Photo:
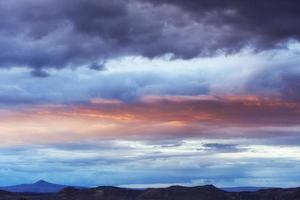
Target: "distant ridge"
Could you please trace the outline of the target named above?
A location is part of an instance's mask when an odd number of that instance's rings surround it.
[[[23,192],[36,193],[55,193],[60,191],[65,188],[71,187],[75,189],[82,189],[85,187],[73,186],[56,184],[48,182],[44,180],[40,180],[36,182],[31,184],[23,184],[10,186],[0,187],[0,190],[8,191],[9,192],[18,192],[25,193]],[[220,189],[227,192],[256,192],[260,190],[266,189],[270,189],[273,187],[232,187],[216,188],[215,186],[211,185],[206,185],[204,186],[197,186],[193,188],[195,188],[199,187],[203,189],[203,188],[210,189]],[[178,190],[186,188],[186,187],[178,185],[174,185],[169,187],[168,188],[168,189],[173,190],[173,189]],[[104,187],[110,187],[108,186],[101,186]]]
[[[227,187],[223,188],[220,188],[223,190],[229,192],[254,192],[265,189],[270,189],[273,187]]]
[[[58,192],[54,193],[15,193],[5,192],[0,190],[0,200],[73,200],[276,200],[300,200],[300,188],[292,188],[282,189],[278,188],[274,189],[263,189],[256,192],[228,192],[220,189],[212,185],[190,187],[180,186],[177,185],[164,188],[150,188],[143,190],[132,189],[109,186],[101,186],[93,188],[82,188],[80,189],[72,187],[66,187]],[[33,184],[26,184],[29,185],[48,186],[53,184],[43,181],[39,181]]]
[[[9,192],[28,193],[55,193],[63,189],[64,188],[69,187],[65,185],[56,184],[48,182],[43,180],[40,180],[36,182],[31,184],[24,184],[9,186],[4,187],[0,187],[0,190],[8,191]]]

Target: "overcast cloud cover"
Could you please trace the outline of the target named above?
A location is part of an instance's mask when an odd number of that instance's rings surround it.
[[[41,1],[31,0],[20,1],[15,0],[1,2],[0,8],[1,18],[1,38],[0,42],[3,53],[0,58],[1,67],[27,67],[38,71],[44,68],[54,68],[77,67],[82,65],[99,66],[100,70],[107,59],[112,59],[122,56],[142,56],[151,58],[171,54],[176,58],[192,58],[202,55],[211,55],[219,53],[234,53],[246,48],[261,50],[285,46],[286,41],[299,39],[299,3],[292,1],[283,2],[278,0],[272,2],[265,0],[255,4],[251,1],[236,2],[231,0],[221,1],[210,1],[204,0],[200,2],[192,0],[180,1],[132,0],[128,1],[116,0],[109,1],[97,0],[86,1],[82,0],[71,1],[45,0]],[[34,71],[33,75],[44,77],[43,73]]]
[[[212,184],[219,186],[299,186],[300,131],[300,43],[300,4],[296,1],[263,1],[171,0],[88,0],[10,0],[0,2],[0,165],[1,185],[16,184],[44,179],[63,184],[92,186],[99,185],[119,185],[137,187],[157,185],[183,184],[187,185]]]

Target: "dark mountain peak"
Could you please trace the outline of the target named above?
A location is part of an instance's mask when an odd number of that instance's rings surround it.
[[[211,184],[207,184],[209,185],[201,185],[192,187],[179,185],[174,185],[167,187],[170,189],[185,188],[195,188],[210,189],[220,189],[215,186]]]
[[[39,185],[52,184],[46,181],[41,179],[41,180],[36,181],[38,182],[32,183],[35,185]]]
[[[67,186],[63,185],[61,185],[50,183],[44,180],[40,180],[36,182],[31,184],[23,184],[10,186],[2,187],[0,189],[11,192],[27,192],[44,193],[54,193],[59,191],[63,188]]]
[[[209,191],[221,191],[221,190],[213,185],[207,185],[199,186],[191,187],[176,185],[172,185],[174,186],[171,186],[167,188],[166,189],[174,191],[182,191],[186,190],[187,191],[194,190]]]
[[[215,187],[217,186],[211,185],[202,185],[204,186],[199,186],[193,187],[193,190],[200,192],[213,193],[224,193],[224,191],[219,188]]]
[[[107,190],[112,189],[117,189],[121,190],[124,188],[121,188],[113,186],[98,186],[97,189]]]
[[[220,190],[220,189],[211,184],[207,185],[199,186],[196,187],[198,188],[210,190]]]
[[[174,191],[184,191],[190,189],[189,187],[182,186],[178,185],[175,185],[165,188],[165,190]]]
[[[173,185],[167,188],[172,189],[187,188],[185,186],[177,185]]]

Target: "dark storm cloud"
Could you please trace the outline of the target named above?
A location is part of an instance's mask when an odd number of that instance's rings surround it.
[[[275,47],[273,46],[288,39],[300,39],[300,24],[299,20],[300,12],[300,2],[296,1],[285,1],[277,0],[271,1],[267,0],[257,1],[246,0],[244,1],[226,0],[222,1],[216,0],[188,0],[184,1],[178,0],[147,0],[160,6],[163,3],[177,6],[188,12],[193,12],[196,21],[203,23],[202,19],[204,18],[211,26],[229,26],[241,35],[244,33],[252,38],[241,38],[245,41],[239,41],[240,37],[230,39],[228,44],[233,41],[233,48],[238,47],[238,44],[247,45],[247,42],[250,46],[252,41],[257,41],[255,48]]]
[[[80,0],[71,1],[45,0],[46,1],[28,0],[20,1],[13,0],[0,2],[0,67],[18,66],[34,68],[32,75],[40,77],[47,77],[46,73],[39,69],[50,67],[56,68],[73,67],[84,65],[90,66],[94,69],[103,69],[103,61],[117,57],[129,55],[140,55],[151,58],[164,55],[169,53],[181,58],[190,58],[202,55],[209,55],[221,52],[233,53],[244,47],[249,46],[255,49],[263,49],[272,47],[289,39],[299,39],[300,28],[299,15],[299,3],[295,1],[261,1],[257,2],[249,1],[209,1],[205,0],[197,1],[160,1],[151,0],[147,1],[132,0],[128,1],[114,0],[109,1],[99,0],[92,0],[88,1]]]

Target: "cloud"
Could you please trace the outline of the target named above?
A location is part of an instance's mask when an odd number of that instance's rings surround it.
[[[190,185],[212,183],[221,186],[251,185],[266,186],[277,183],[283,186],[294,186],[299,184],[299,120],[300,116],[299,89],[300,72],[299,65],[299,3],[278,1],[242,1],[188,0],[184,1],[170,0],[109,0],[62,0],[12,0],[0,2],[0,136],[0,185],[12,184],[43,179],[64,184],[81,184],[93,186],[103,184],[166,184],[177,183]]]
[[[227,0],[220,2],[216,0],[209,1],[207,0],[189,0],[185,1],[175,0],[165,0],[161,1],[157,0],[147,0],[158,6],[164,3],[170,5],[175,5],[182,9],[186,12],[194,14],[194,20],[200,23],[208,24],[214,26],[218,25],[222,27],[224,26],[228,27],[228,30],[234,30],[236,33],[228,37],[225,31],[224,43],[228,45],[228,48],[237,49],[246,45],[251,46],[256,49],[260,49],[271,48],[290,39],[300,40],[299,21],[296,19],[299,18],[299,2],[283,2],[279,0],[272,1],[272,3],[266,0],[255,2],[249,0],[238,2],[231,0]]]
[[[0,184],[14,184],[26,182],[33,182],[37,179],[42,178],[62,184],[93,186],[99,185],[150,184],[172,184],[197,185],[209,182],[218,186],[251,185],[252,183],[258,186],[282,186],[286,185],[293,186],[297,184],[299,176],[299,155],[300,151],[298,147],[284,147],[276,145],[253,145],[250,139],[241,143],[240,139],[230,140],[235,143],[218,143],[218,139],[213,140],[200,138],[173,141],[176,144],[159,149],[160,141],[156,144],[149,140],[122,140],[118,139],[102,141],[90,140],[85,143],[90,145],[78,148],[78,143],[63,143],[59,142],[48,145],[36,145],[1,148],[0,159],[0,173],[2,177]],[[239,142],[239,147],[245,151],[223,151],[222,149]],[[16,177],[22,177],[21,181],[10,177]],[[215,152],[209,148],[220,148]],[[287,169],[290,175],[283,174]],[[286,169],[287,164],[292,167]],[[276,172],[279,176],[273,177]],[[203,147],[199,152],[198,147]],[[180,146],[175,145],[180,142]],[[259,177],[262,182],[258,182]]]
[[[59,71],[53,70],[45,71],[37,71],[38,75],[52,75],[42,79],[33,78],[28,75],[29,70],[16,68],[0,71],[0,83],[3,83],[0,87],[0,105],[5,106],[13,106],[33,104],[68,104],[85,103],[92,100],[103,99],[109,100],[113,99],[125,102],[132,102],[136,101],[145,94],[183,94],[181,95],[203,94],[207,93],[208,89],[204,81],[200,80],[195,80],[196,76],[188,72],[182,73],[182,77],[179,78],[177,74],[170,72],[166,69],[159,72],[155,69],[141,70],[129,70],[118,71],[108,67],[103,71],[91,70],[87,68],[80,68],[75,71],[68,69]]]
[[[200,58],[189,60],[167,60],[162,58],[153,60],[140,57],[130,57],[109,61],[105,63],[94,63],[86,67],[80,67],[75,70],[71,69],[56,70],[54,69],[39,69],[32,71],[32,69],[16,68],[6,69],[0,70],[0,102],[1,106],[15,106],[29,104],[69,104],[84,103],[88,102],[92,99],[114,99],[129,103],[137,101],[144,96],[169,96],[173,95],[177,96],[220,95],[237,95],[262,96],[280,98],[288,100],[287,95],[283,93],[294,86],[288,83],[290,77],[297,77],[300,71],[296,63],[299,63],[298,54],[299,46],[294,49],[289,49],[278,51],[270,51],[254,55],[246,52],[237,55],[225,56],[220,56],[212,58]],[[47,78],[37,79],[27,75],[34,72],[37,75],[44,76],[50,74]],[[92,65],[96,65],[97,70],[90,70]],[[297,88],[293,88],[294,96],[297,92]]]
[[[32,75],[36,77],[43,78],[48,77],[50,74],[45,71],[39,69],[37,70],[33,70],[31,73]]]
[[[90,65],[90,69],[92,69],[98,71],[105,70],[105,63],[104,62],[102,63],[94,63]]]
[[[252,76],[248,78],[247,82],[245,84],[245,90],[249,93],[253,93],[266,96],[276,96],[280,98],[285,101],[290,101],[299,102],[299,94],[300,88],[299,84],[300,76],[300,69],[298,63],[298,59],[294,59],[294,56],[298,56],[299,54],[291,51],[289,56],[285,57],[286,55],[282,55],[274,59],[274,64],[270,65],[268,64],[263,67],[255,72]]]
[[[102,63],[108,60],[124,56],[142,56],[150,58],[159,57],[169,54],[174,58],[192,58],[205,55],[211,55],[221,53],[235,53],[246,47],[261,50],[274,47],[291,39],[299,40],[298,3],[275,1],[270,4],[264,1],[255,3],[248,1],[239,2],[231,1],[220,3],[216,1],[188,1],[183,4],[179,1],[166,1],[153,4],[148,1],[137,1],[133,0],[127,1],[113,0],[108,2],[102,0],[98,1],[94,0],[89,1],[79,0],[74,1],[68,0],[63,2],[56,0],[39,1],[35,0],[27,0],[20,2],[16,0],[1,3],[0,10],[1,16],[0,47],[3,52],[0,57],[0,67],[28,67],[33,69],[33,75],[45,78],[42,68],[55,68],[59,69],[67,67],[89,66],[93,68],[102,69]]]
[[[81,140],[86,144],[86,140],[130,139],[145,140],[170,140],[157,145],[161,149],[173,147],[181,148],[182,144],[177,142],[174,144],[173,140],[188,138],[198,138],[227,139],[234,138],[257,139],[256,144],[261,140],[268,144],[297,145],[293,139],[297,138],[299,126],[299,113],[300,105],[296,102],[285,102],[279,99],[251,96],[164,96],[142,100],[132,103],[126,103],[118,101],[101,100],[71,105],[38,105],[13,109],[0,109],[0,135],[2,139],[1,147],[24,144],[33,145],[39,144],[44,145],[53,143],[62,142],[66,144],[65,148],[75,148],[74,144],[70,146],[66,143],[75,143]],[[234,150],[234,146],[226,146],[212,144],[206,147],[213,151]],[[95,148],[97,147],[86,145],[81,149]],[[272,137],[272,142],[263,141]],[[157,152],[154,156],[159,157],[161,153]]]
[[[203,147],[208,148],[206,149],[218,152],[228,152],[226,153],[231,152],[231,153],[245,151],[248,149],[241,148],[236,144],[231,144],[215,143],[206,143],[208,144],[204,144]]]

